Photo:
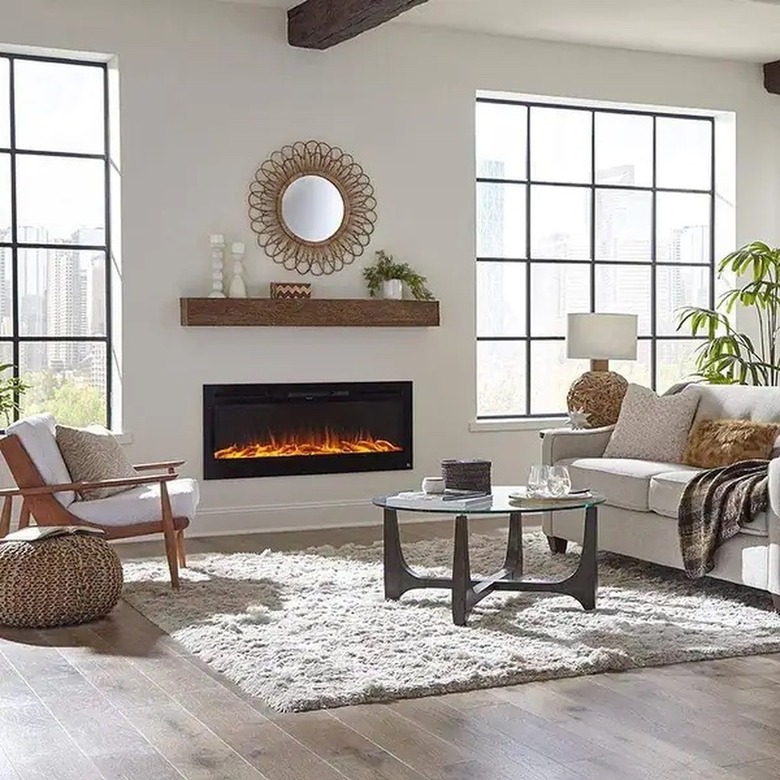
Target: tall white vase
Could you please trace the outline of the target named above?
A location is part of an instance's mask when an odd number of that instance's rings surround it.
[[[233,262],[233,276],[229,285],[228,294],[228,298],[247,298],[247,293],[246,285],[243,277],[244,270],[243,265],[243,259],[245,251],[245,245],[240,242],[235,242],[231,244],[231,254]]]

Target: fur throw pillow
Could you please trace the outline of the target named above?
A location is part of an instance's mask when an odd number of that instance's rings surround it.
[[[683,458],[684,464],[708,469],[730,465],[740,461],[756,459],[769,459],[780,428],[778,424],[763,423],[746,420],[703,420],[696,424],[690,434]]]

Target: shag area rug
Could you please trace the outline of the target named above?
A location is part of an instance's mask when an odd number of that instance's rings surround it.
[[[322,547],[294,553],[266,551],[260,554],[212,554],[191,556],[179,593],[171,591],[164,559],[127,561],[124,599],[195,655],[247,691],[279,711],[299,711],[515,684],[530,681],[702,659],[780,651],[780,618],[772,611],[768,595],[711,580],[690,581],[676,571],[605,554],[600,556],[600,585],[596,612],[585,613],[575,600],[566,596],[526,593],[494,593],[478,605],[465,628],[453,626],[448,590],[408,591],[398,603],[383,600],[382,544],[366,546]],[[525,570],[528,575],[561,578],[575,568],[579,550],[552,557],[540,532],[525,534]],[[407,544],[405,550],[409,565],[440,576],[446,573],[451,559],[451,540],[433,540]],[[485,574],[500,568],[506,540],[497,536],[471,536],[472,572]]]

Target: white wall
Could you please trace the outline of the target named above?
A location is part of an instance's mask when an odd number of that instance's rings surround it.
[[[188,474],[200,475],[201,385],[211,382],[410,379],[415,381],[416,472],[301,477],[202,483],[203,510],[195,529],[208,532],[378,520],[378,512],[364,505],[367,496],[417,483],[423,474],[437,473],[441,457],[480,456],[492,458],[497,482],[520,482],[539,451],[537,432],[469,432],[475,409],[473,99],[479,89],[737,111],[738,129],[738,242],[754,238],[778,240],[778,98],[764,93],[757,65],[534,42],[392,25],[324,53],[294,50],[287,47],[283,12],[197,0],[0,0],[0,43],[102,52],[118,56],[121,84],[124,293],[124,428],[133,435],[132,456],[142,460],[177,454],[188,458]],[[247,262],[254,291],[269,280],[293,279],[253,246],[246,213],[246,189],[256,167],[273,149],[297,139],[324,139],[350,150],[373,178],[381,214],[372,248],[387,248],[423,271],[442,302],[443,327],[429,330],[185,329],[178,325],[178,296],[203,294],[209,287],[208,233],[223,232],[251,246]],[[359,263],[332,277],[315,281],[316,296],[362,294]]]

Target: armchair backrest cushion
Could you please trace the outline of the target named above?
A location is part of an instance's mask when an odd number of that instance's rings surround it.
[[[8,427],[5,433],[17,436],[46,484],[70,483],[72,481],[64,460],[57,445],[55,435],[55,418],[49,414],[40,414],[21,419]],[[58,502],[66,509],[75,499],[75,491],[65,491],[54,494]]]
[[[694,420],[694,425],[703,420],[749,420],[766,423],[780,423],[780,388],[733,385],[705,385],[693,384],[686,387],[686,392],[697,394],[700,399]]]

